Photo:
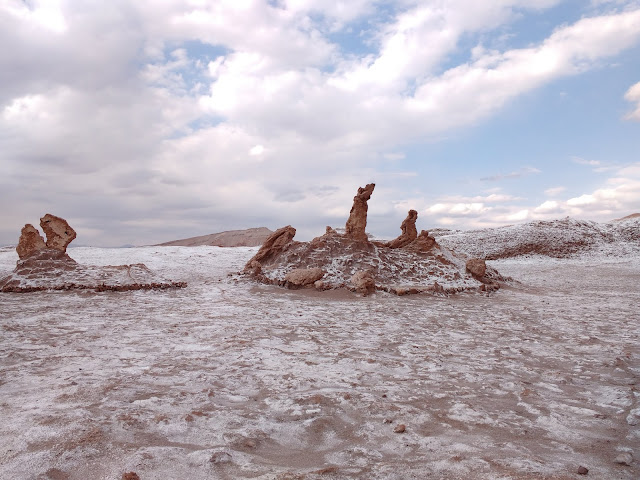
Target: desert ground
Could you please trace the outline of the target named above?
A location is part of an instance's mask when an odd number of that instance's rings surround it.
[[[161,291],[1,293],[0,307],[0,479],[117,479],[133,471],[143,480],[160,479],[494,479],[639,479],[640,475],[640,260],[637,254],[616,257],[591,255],[560,259],[528,255],[487,262],[515,281],[492,294],[467,293],[451,296],[418,295],[401,297],[381,292],[365,298],[346,291],[287,290],[258,284],[230,274],[239,271],[258,248],[180,247],[143,247],[124,249],[74,248],[68,253],[81,264],[112,265],[142,262],[165,277],[189,283],[187,288]],[[0,277],[13,269],[17,258],[14,248],[1,248]],[[577,474],[580,465],[589,470],[586,476]]]

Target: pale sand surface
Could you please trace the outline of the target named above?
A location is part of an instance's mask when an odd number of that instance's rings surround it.
[[[501,273],[522,281],[489,297],[470,293],[448,298],[425,296],[398,297],[381,293],[365,299],[346,292],[288,291],[237,281],[227,273],[240,270],[257,248],[149,247],[130,249],[75,248],[70,253],[79,263],[100,265],[142,262],[159,274],[190,285],[185,289],[156,292],[61,292],[0,295],[0,479],[120,479],[123,472],[136,471],[141,479],[283,479],[348,478],[375,479],[640,479],[640,320],[640,261],[637,257],[552,260],[540,257],[491,262]],[[17,257],[12,249],[0,249],[0,275],[11,270]],[[632,466],[617,465],[613,459],[624,451],[634,451]],[[576,474],[579,464],[590,469],[587,478]],[[406,425],[406,433],[393,433],[398,424]]]

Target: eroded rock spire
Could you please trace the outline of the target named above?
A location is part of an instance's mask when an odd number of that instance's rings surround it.
[[[370,198],[375,187],[375,184],[371,183],[364,187],[358,187],[358,192],[354,198],[353,205],[351,209],[349,218],[346,223],[346,229],[345,236],[358,240],[367,240],[367,236],[365,232],[367,221],[367,216],[368,206],[367,202]]]
[[[388,245],[391,248],[400,248],[405,246],[412,242],[416,239],[418,235],[416,227],[416,223],[418,215],[418,211],[411,209],[413,210],[409,210],[408,214],[404,221],[402,222],[401,227],[402,234],[395,239],[389,242]]]

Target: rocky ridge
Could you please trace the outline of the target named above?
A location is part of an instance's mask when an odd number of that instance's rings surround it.
[[[469,258],[457,254],[440,244],[424,230],[417,234],[416,224],[417,212],[411,209],[401,226],[402,235],[390,242],[370,241],[366,233],[367,203],[373,193],[375,183],[359,188],[343,235],[329,226],[324,234],[308,242],[293,241],[296,231],[292,226],[283,227],[272,234],[256,254],[246,265],[242,273],[262,283],[279,285],[289,288],[314,288],[321,290],[343,288],[366,295],[376,290],[380,290],[400,295],[420,293],[449,294],[470,290],[491,291],[499,288],[500,282],[505,280],[496,270],[486,265],[484,260],[476,259],[474,263],[468,265]]]
[[[181,288],[187,285],[183,282],[173,282],[158,277],[143,264],[137,264],[99,267],[79,264],[66,253],[67,245],[76,238],[76,233],[64,219],[46,213],[41,219],[40,224],[46,236],[46,242],[37,229],[30,224],[25,225],[22,230],[19,242],[16,248],[19,258],[12,273],[0,280],[0,292],[15,292],[19,293],[49,290],[77,290],[118,291]]]
[[[530,255],[540,255],[555,258],[568,258],[583,255],[596,254],[610,257],[640,253],[640,216],[635,214],[624,218],[606,223],[600,223],[569,218],[547,221],[536,221],[518,225],[464,231],[437,229],[430,231],[440,244],[462,254],[487,260],[492,260]]]

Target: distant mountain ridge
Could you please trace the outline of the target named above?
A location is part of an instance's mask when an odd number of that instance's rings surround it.
[[[261,246],[269,235],[274,232],[265,227],[259,227],[257,228],[251,228],[243,230],[234,230],[183,239],[158,244],[157,246],[205,246],[238,247],[244,246],[248,247]]]
[[[612,257],[640,253],[640,214],[633,214],[621,219],[605,223],[573,219],[569,217],[562,219],[547,221],[536,221],[523,224],[465,231],[441,229],[434,229],[430,231],[440,244],[447,248],[469,256],[491,260],[528,255],[542,255],[557,258],[565,258],[583,254],[596,253]]]

